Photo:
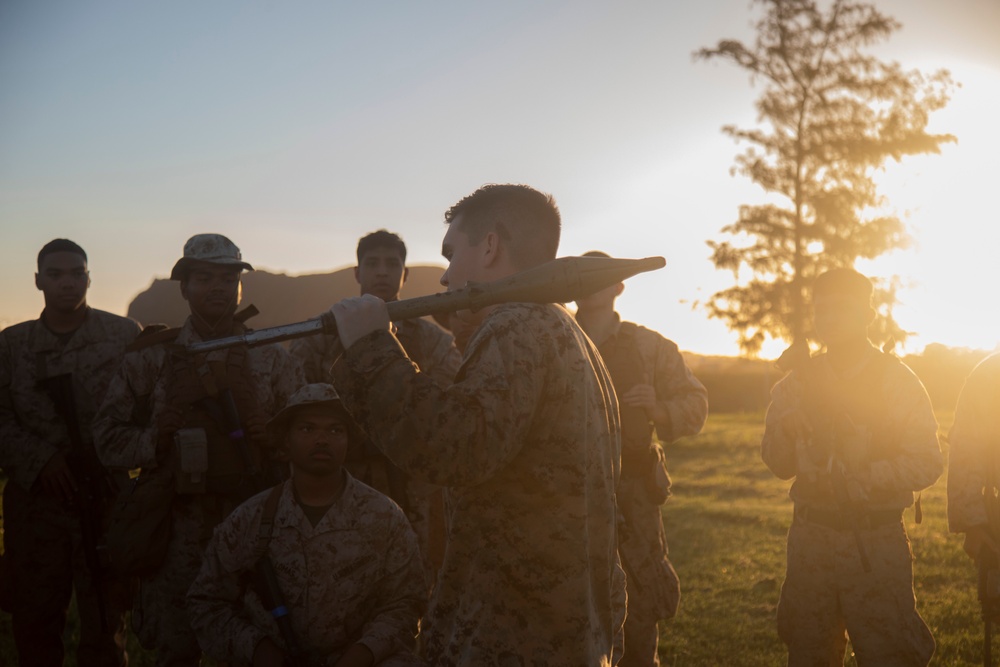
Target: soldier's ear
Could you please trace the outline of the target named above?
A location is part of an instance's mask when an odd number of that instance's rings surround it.
[[[620,282],[616,285],[615,294],[616,298],[622,294],[626,285],[622,282]]]
[[[43,289],[43,288],[40,284],[40,278],[39,273],[36,272],[34,275],[34,280],[36,288],[40,291],[44,290]]]
[[[482,250],[483,266],[488,267],[497,262],[501,254],[501,238],[495,231],[486,232],[482,245]]]
[[[354,277],[356,282],[360,285],[360,279],[359,272],[360,266],[355,266],[353,270]]]
[[[408,267],[404,267],[402,279],[404,283],[408,280],[409,269]]]

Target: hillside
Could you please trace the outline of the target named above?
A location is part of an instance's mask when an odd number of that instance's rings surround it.
[[[244,274],[242,305],[254,304],[261,312],[247,324],[256,329],[302,321],[320,314],[342,298],[359,295],[352,267],[328,273],[291,276],[258,270]],[[164,279],[156,279],[146,290],[137,295],[129,305],[128,316],[144,324],[162,323],[172,327],[181,326],[188,314],[188,308],[179,291],[179,283]],[[401,294],[402,299],[436,293],[443,290],[439,282],[444,269],[430,266],[412,266]]]

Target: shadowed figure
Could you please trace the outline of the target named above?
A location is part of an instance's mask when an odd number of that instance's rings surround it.
[[[836,269],[820,274],[813,286],[814,327],[827,352],[810,358],[800,353],[792,371],[773,388],[761,449],[763,461],[780,479],[794,479],[790,492],[795,514],[788,534],[786,574],[777,611],[778,634],[788,648],[788,665],[842,665],[847,641],[851,641],[859,666],[926,665],[934,651],[933,637],[916,610],[912,582],[912,558],[901,511],[912,504],[914,492],[932,485],[944,469],[935,418],[924,387],[914,374],[896,358],[873,347],[866,334],[875,314],[871,306],[872,283],[852,269]]]

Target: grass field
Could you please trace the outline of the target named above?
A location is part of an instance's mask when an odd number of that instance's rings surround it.
[[[775,479],[759,459],[759,445],[763,421],[761,414],[728,414],[711,416],[701,435],[675,443],[667,452],[675,493],[664,509],[671,558],[682,582],[681,611],[676,618],[661,625],[661,660],[667,665],[785,665],[785,651],[776,633],[774,616],[785,565],[785,537],[791,521],[792,505],[786,494],[791,483]],[[914,575],[918,609],[936,638],[937,650],[931,665],[982,664],[982,630],[975,588],[975,569],[961,548],[961,537],[947,533],[945,477],[922,494],[923,521],[915,525],[912,508],[904,514],[915,558]],[[952,414],[938,414],[943,432],[950,426]],[[845,664],[855,664],[850,655]]]
[[[774,478],[759,459],[759,444],[763,420],[762,414],[724,414],[711,416],[702,434],[666,448],[675,493],[663,509],[672,558],[682,583],[681,613],[674,619],[661,625],[661,661],[672,666],[755,666],[784,665],[786,653],[775,631],[774,616],[784,569],[784,544],[793,509],[787,495],[789,483]],[[911,508],[905,516],[915,558],[914,572],[918,609],[930,627],[938,644],[932,666],[982,664],[982,630],[975,593],[975,570],[961,549],[961,537],[947,534],[944,478],[922,494],[923,522],[915,525]],[[15,664],[8,617],[0,612],[0,665]],[[133,639],[130,652],[133,667],[152,665],[151,657],[136,646]],[[951,414],[939,414],[943,430],[950,426]],[[76,620],[71,617],[67,635],[72,641]],[[855,664],[849,656],[845,664]]]

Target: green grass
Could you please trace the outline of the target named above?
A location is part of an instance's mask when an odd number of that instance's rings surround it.
[[[745,666],[785,665],[785,651],[776,633],[774,615],[784,571],[786,533],[791,520],[792,507],[787,495],[789,483],[774,478],[759,459],[759,442],[763,427],[762,413],[711,415],[702,434],[667,447],[668,464],[674,483],[674,495],[663,509],[672,560],[681,579],[682,599],[678,617],[661,625],[661,661],[677,667],[710,665]],[[961,537],[947,533],[944,477],[922,494],[923,522],[915,525],[911,508],[905,516],[915,558],[914,574],[918,608],[936,638],[937,649],[932,666],[982,664],[982,629],[975,589],[975,570],[961,548]],[[0,664],[15,664],[8,617],[0,612]],[[134,667],[152,665],[152,655],[141,650],[132,637],[129,663]],[[75,642],[76,622],[72,614],[66,638]],[[938,414],[944,431],[951,424],[951,414]],[[855,664],[849,656],[845,664]]]
[[[759,458],[759,443],[763,428],[763,414],[727,414],[711,416],[702,434],[667,447],[668,464],[674,483],[674,495],[663,509],[672,560],[682,582],[681,612],[675,619],[661,624],[661,661],[666,665],[784,665],[786,654],[776,632],[774,617],[785,566],[785,540],[793,509],[787,494],[790,483],[773,477]],[[982,628],[975,588],[975,568],[961,549],[962,536],[947,533],[945,476],[922,494],[923,521],[915,525],[913,509],[906,511],[905,520],[915,558],[914,575],[918,609],[935,637],[938,646],[931,665],[982,664]],[[952,414],[938,414],[943,431],[951,424]],[[844,664],[856,664],[849,655]]]

